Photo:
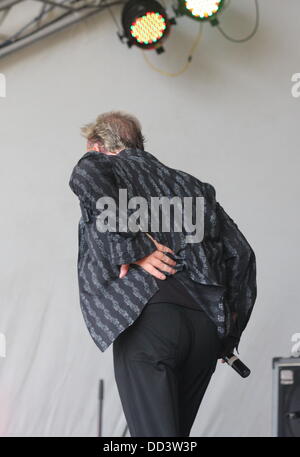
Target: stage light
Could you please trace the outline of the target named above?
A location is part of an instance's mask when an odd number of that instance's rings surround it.
[[[127,43],[129,47],[135,45],[144,49],[156,49],[158,53],[163,51],[161,44],[168,35],[172,21],[168,19],[167,15],[165,10],[159,2],[152,0],[147,0],[141,1],[131,0],[125,4],[122,14],[122,23],[125,37],[127,38]]]
[[[201,21],[211,21],[216,19],[216,16],[220,11],[224,4],[224,0],[179,0],[178,12],[189,16],[196,20]]]

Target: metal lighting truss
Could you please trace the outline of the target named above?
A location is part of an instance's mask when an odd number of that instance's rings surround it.
[[[112,6],[125,3],[124,0],[63,0],[0,0],[0,58],[4,56],[67,27],[73,24],[78,23],[89,17],[99,13]],[[11,34],[3,34],[3,27],[8,20],[13,19],[14,12],[22,3],[23,11],[30,5],[32,13],[32,18],[23,25],[18,27],[18,30]]]

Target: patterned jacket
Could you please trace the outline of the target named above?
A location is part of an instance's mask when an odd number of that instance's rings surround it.
[[[79,197],[81,212],[79,231],[78,273],[80,305],[84,320],[91,336],[100,350],[104,352],[117,337],[122,332],[136,320],[149,300],[159,288],[154,277],[137,264],[132,264],[125,278],[119,278],[120,264],[130,264],[150,254],[157,249],[147,233],[160,243],[173,249],[186,271],[185,281],[190,293],[197,299],[197,284],[205,285],[205,298],[200,305],[217,327],[217,331],[225,346],[229,341],[233,341],[233,345],[237,350],[241,335],[249,320],[256,298],[256,259],[253,250],[235,223],[216,200],[216,193],[213,185],[201,181],[186,172],[168,167],[147,151],[128,147],[115,155],[107,155],[93,151],[87,152],[79,161],[73,170],[69,184],[74,193]],[[187,242],[185,226],[178,232],[171,224],[170,231],[151,231],[151,215],[149,211],[149,230],[121,231],[99,231],[97,221],[101,213],[97,202],[100,197],[111,197],[119,205],[119,189],[127,189],[128,200],[139,195],[145,198],[151,207],[150,197],[204,197],[204,232],[202,240],[198,242]],[[235,312],[238,319],[232,318]],[[128,216],[133,213],[128,209]]]

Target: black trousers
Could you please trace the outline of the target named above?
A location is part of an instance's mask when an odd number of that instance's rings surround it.
[[[205,312],[170,303],[155,303],[146,305],[137,320],[117,337],[113,344],[113,355],[115,378],[131,437],[171,437],[183,436],[188,437],[203,397],[217,363],[217,355],[220,348],[220,342],[215,324],[208,318]]]

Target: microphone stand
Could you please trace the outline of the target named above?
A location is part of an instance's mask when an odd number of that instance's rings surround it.
[[[104,388],[104,381],[102,378],[99,383],[99,407],[98,426],[98,437],[101,437],[102,435],[102,431],[103,413],[103,406]]]

